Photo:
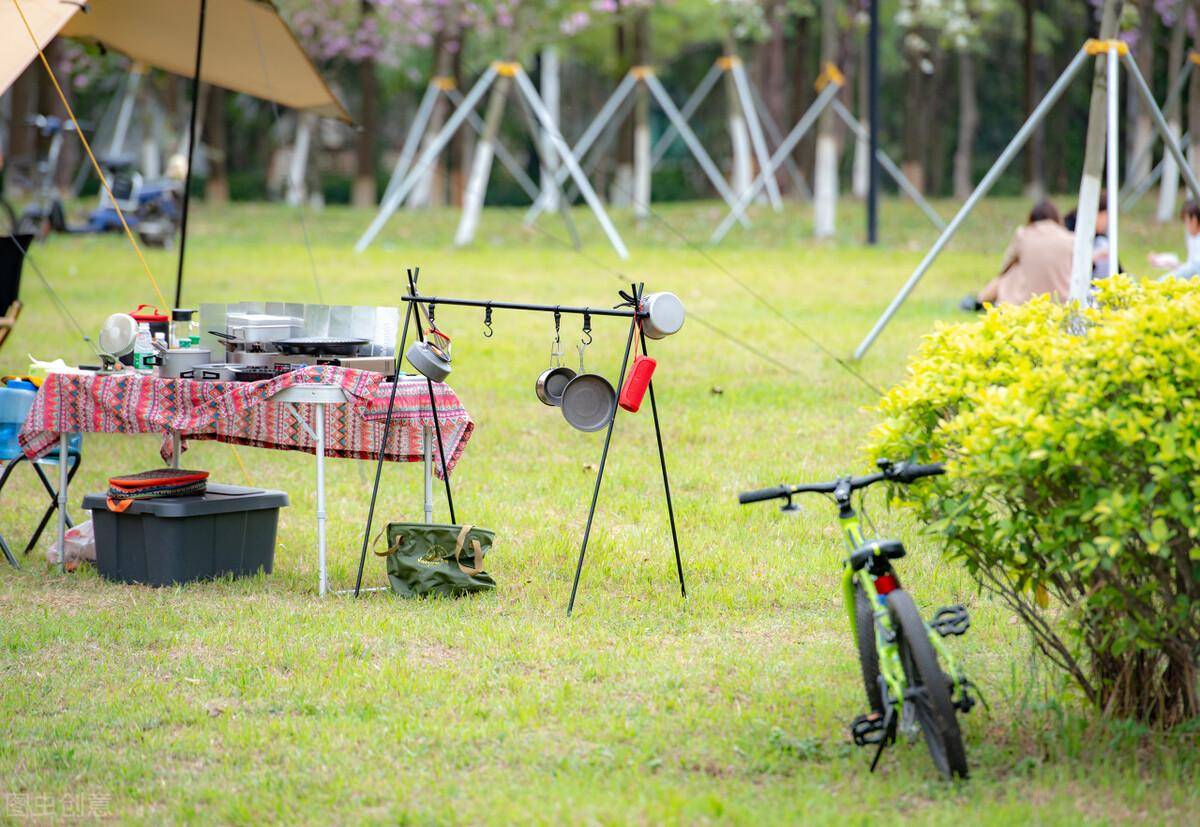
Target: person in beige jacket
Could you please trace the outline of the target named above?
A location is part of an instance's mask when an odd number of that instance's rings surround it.
[[[1027,224],[1017,229],[1003,259],[999,275],[986,285],[978,296],[978,302],[996,304],[1021,304],[1039,295],[1050,293],[1056,301],[1064,301],[1068,296],[1075,236],[1062,225],[1057,209],[1048,201],[1042,201],[1032,208]]]

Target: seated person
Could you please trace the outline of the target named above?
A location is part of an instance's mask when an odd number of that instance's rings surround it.
[[[1186,237],[1187,260],[1181,264],[1176,254],[1168,253],[1151,253],[1150,260],[1152,265],[1171,270],[1163,277],[1192,278],[1200,275],[1200,202],[1189,200],[1184,205],[1181,211]]]
[[[968,302],[1021,304],[1036,296],[1049,293],[1060,302],[1068,296],[1074,240],[1073,234],[1062,225],[1056,208],[1048,201],[1041,201],[1031,210],[1027,224],[1018,228],[1003,258],[999,275],[986,285],[977,297],[968,296],[963,303],[964,308]]]

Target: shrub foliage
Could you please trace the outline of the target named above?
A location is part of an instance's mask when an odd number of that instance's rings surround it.
[[[1116,276],[1099,283],[1096,307],[1084,311],[1086,335],[1074,335],[1079,319],[1047,299],[992,309],[978,322],[941,326],[924,340],[903,383],[892,389],[877,407],[883,418],[871,434],[869,450],[875,456],[947,460],[948,476],[896,492],[945,538],[948,555],[963,562],[980,584],[1015,609],[1045,655],[1073,678],[1091,703],[1107,713],[1167,726],[1200,714],[1197,661],[1200,654],[1200,397],[1200,282],[1136,282]]]

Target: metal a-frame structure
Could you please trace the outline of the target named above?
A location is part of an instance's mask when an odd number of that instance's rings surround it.
[[[1107,62],[1107,115],[1106,124],[1107,146],[1106,167],[1108,198],[1109,273],[1114,274],[1118,267],[1119,165],[1119,66],[1124,64],[1131,82],[1131,89],[1142,99],[1168,152],[1172,155],[1193,197],[1200,198],[1200,184],[1174,136],[1145,79],[1123,41],[1092,39],[1084,44],[1021,127],[916,268],[852,355],[856,359],[862,358],[976,206],[986,195],[1090,58],[1104,57]],[[1086,301],[1086,284],[1079,285],[1073,272],[1070,300]],[[1091,232],[1094,233],[1095,202],[1091,206]],[[1085,205],[1081,203],[1081,223]]]
[[[514,84],[518,103],[533,144],[538,150],[543,169],[552,166],[546,152],[551,151],[561,162],[559,169],[569,176],[581,193],[617,254],[622,259],[628,258],[628,251],[599,198],[584,174],[535,87],[519,63],[497,61],[491,65],[461,100],[440,131],[435,135],[415,162],[399,163],[405,160],[403,151],[397,165],[397,172],[404,172],[398,183],[390,183],[377,215],[357,243],[355,251],[362,252],[373,242],[388,220],[412,192],[458,130],[473,117],[477,119],[475,109],[484,96],[500,80],[499,89],[507,96],[508,84]],[[575,246],[581,245],[565,198],[559,197],[559,211]],[[432,81],[418,110],[418,118],[424,108],[426,125],[437,94],[453,91],[434,87]],[[422,134],[410,129],[411,158]],[[531,198],[541,192],[525,175],[525,183],[533,190]],[[480,146],[472,165],[480,165]],[[542,136],[548,138],[548,147],[543,147]],[[498,148],[495,153],[506,163]],[[490,166],[490,157],[481,159]],[[478,183],[486,188],[486,179]]]

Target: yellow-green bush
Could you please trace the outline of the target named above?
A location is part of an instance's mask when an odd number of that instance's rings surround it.
[[[1200,714],[1197,662],[1200,648],[1200,281],[1138,282],[1118,276],[1098,283],[1097,307],[1083,311],[1086,333],[1067,309],[1046,299],[993,309],[977,322],[940,326],[923,341],[904,382],[891,390],[877,407],[883,418],[871,434],[869,450],[874,456],[947,460],[948,476],[896,492],[945,538],[948,555],[963,562],[982,586],[1005,600],[1029,627],[1043,653],[1069,673],[1093,704],[1108,713],[1168,725]]]

